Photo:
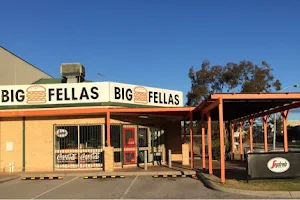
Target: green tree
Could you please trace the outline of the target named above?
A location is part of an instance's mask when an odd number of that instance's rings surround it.
[[[224,65],[211,65],[208,60],[203,61],[199,70],[195,70],[193,66],[190,67],[188,75],[191,81],[191,88],[187,95],[187,106],[197,106],[212,93],[237,92],[237,93],[256,92],[264,92],[279,91],[281,88],[281,82],[277,79],[275,79],[272,73],[272,69],[268,63],[264,61],[259,65],[254,64],[250,61],[243,60],[238,63],[230,62]],[[218,124],[213,124],[212,128],[213,130],[213,152],[219,152],[219,141]],[[230,134],[227,133],[226,149],[228,153],[231,149],[230,141]],[[226,131],[229,133],[230,127],[230,123],[226,123]],[[218,155],[214,155],[214,157],[218,157]],[[247,126],[247,123],[243,125]]]
[[[203,61],[200,70],[195,70],[193,66],[189,69],[189,73],[188,75],[191,81],[191,88],[187,95],[187,106],[196,106],[200,103],[212,93],[233,92],[270,92],[275,90],[279,91],[281,88],[281,82],[277,79],[275,79],[272,73],[272,69],[267,62],[263,61],[260,66],[253,63],[249,61],[242,61],[238,63],[230,62],[223,66],[221,65],[213,65],[212,67],[209,61]]]

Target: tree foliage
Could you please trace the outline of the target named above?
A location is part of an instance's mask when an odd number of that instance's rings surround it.
[[[269,92],[281,89],[281,82],[277,79],[275,79],[270,66],[267,62],[263,61],[260,66],[252,63],[251,61],[247,61],[243,60],[238,63],[230,62],[223,66],[221,65],[213,65],[212,67],[209,61],[203,61],[200,70],[195,70],[193,66],[189,69],[189,73],[188,75],[191,81],[191,89],[187,95],[187,105],[192,106],[196,106],[202,101],[210,94],[214,92],[216,93],[229,92],[240,92],[244,93],[257,92]]]

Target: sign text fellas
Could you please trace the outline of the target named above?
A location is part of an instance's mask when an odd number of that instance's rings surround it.
[[[97,87],[93,87],[89,88],[81,87],[83,88],[50,88],[49,87],[47,91],[40,91],[40,94],[32,94],[32,96],[38,97],[42,98],[47,96],[47,100],[48,102],[55,101],[64,101],[85,100],[94,99],[94,100],[99,98],[99,92]],[[29,97],[30,93],[30,92],[20,89],[16,90],[1,90],[1,94],[0,92],[1,98],[0,97],[1,103],[15,102],[19,102],[20,103],[24,101],[25,101],[26,96]],[[42,96],[41,93],[45,93]]]
[[[149,91],[142,87],[137,87],[133,89],[129,88],[114,87],[114,95],[115,100],[123,100],[131,102],[136,102],[144,104],[156,104],[175,105],[179,105],[180,102],[178,94],[172,94],[163,92],[155,91]]]

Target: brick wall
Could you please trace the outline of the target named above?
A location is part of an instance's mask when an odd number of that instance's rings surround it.
[[[100,116],[100,117],[82,117],[73,118],[71,117],[63,118],[59,117],[37,118],[26,118],[26,171],[53,171],[54,159],[54,154],[53,156],[54,148],[54,139],[53,126],[56,124],[70,125],[75,124],[94,124],[105,123],[105,118]]]
[[[22,118],[14,118],[6,119],[2,118],[0,122],[0,172],[9,172],[9,163],[12,162],[14,163],[14,172],[18,172],[22,171]],[[13,144],[13,150],[11,151],[6,151],[6,146],[7,142],[12,142]]]
[[[54,159],[54,136],[53,129],[55,124],[59,125],[87,124],[105,124],[105,115],[100,116],[89,116],[67,117],[27,117],[25,120],[25,171],[53,171]],[[23,125],[22,118],[2,118],[0,122],[0,170],[7,172],[9,171],[9,162],[15,162],[15,171],[22,172],[22,159],[23,149],[22,145],[23,139],[23,133],[22,135]],[[169,134],[168,140],[169,146],[172,150],[172,153],[181,155],[181,146],[180,123],[176,124],[170,124],[167,130]],[[6,142],[12,141],[14,145],[14,150],[11,152],[6,152]],[[129,122],[123,122],[118,119],[111,119],[111,124],[127,123]]]

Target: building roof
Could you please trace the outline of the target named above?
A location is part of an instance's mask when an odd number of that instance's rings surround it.
[[[61,78],[56,78],[50,79],[42,78],[33,83],[31,84],[55,84],[64,83],[64,80]]]
[[[49,76],[53,78],[54,77],[40,69],[27,61],[18,56],[2,46],[0,46],[0,48],[1,48],[8,52],[19,59],[28,64],[34,68]]]
[[[31,84],[55,84],[66,83],[66,80],[62,78],[42,78],[33,83]],[[93,81],[86,80],[84,81],[82,82],[91,82]]]
[[[203,102],[195,109],[194,114],[195,119],[201,119],[201,113],[205,112],[210,111],[211,116],[212,120],[218,120],[219,116],[218,107],[218,101],[223,101],[223,109],[224,121],[233,120],[237,121],[239,120],[243,121],[251,118],[255,118],[281,111],[284,109],[291,109],[295,108],[300,107],[300,93],[292,93],[289,92],[285,93],[225,93],[211,94],[210,97]],[[206,117],[203,118],[206,120]]]

